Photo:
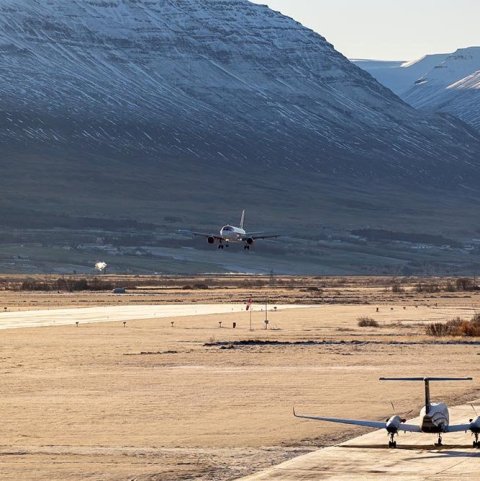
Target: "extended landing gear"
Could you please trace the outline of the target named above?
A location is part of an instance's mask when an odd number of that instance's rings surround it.
[[[244,248],[245,251],[249,251],[250,250],[250,246],[249,245],[245,245]]]
[[[479,437],[479,433],[474,433],[475,439],[473,443],[473,448],[475,448],[480,449],[480,443],[478,439]]]
[[[389,448],[396,448],[397,446],[397,444],[395,440],[394,439],[395,433],[390,433]]]
[[[440,433],[438,436],[437,444],[436,442],[435,445],[437,447],[441,447],[443,445],[442,441],[442,437]]]

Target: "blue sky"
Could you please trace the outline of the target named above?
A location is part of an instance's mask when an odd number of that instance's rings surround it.
[[[255,3],[267,4],[272,8],[292,17],[321,34],[341,52],[349,58],[365,58],[403,60],[412,60],[429,53],[440,53],[451,52],[461,47],[480,46],[480,0],[251,0]]]

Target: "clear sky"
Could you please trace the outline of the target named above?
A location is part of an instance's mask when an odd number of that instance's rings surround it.
[[[397,60],[412,60],[429,53],[443,53],[452,52],[461,47],[480,46],[480,0],[250,0],[256,3],[266,4],[273,9],[294,18],[324,36],[339,51],[349,58],[363,58]]]

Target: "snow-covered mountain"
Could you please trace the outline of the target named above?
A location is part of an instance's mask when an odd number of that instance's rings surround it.
[[[417,108],[433,112],[444,112],[449,113],[476,127],[480,127],[480,86],[478,80],[480,76],[480,47],[470,47],[458,50],[451,54],[428,55],[418,60],[410,63],[354,60],[357,65],[367,71],[381,83],[393,91],[409,104]]]
[[[406,92],[415,85],[415,81],[428,73],[431,69],[445,60],[449,54],[435,54],[431,55],[427,55],[417,60],[411,61],[389,61],[356,59],[351,61],[364,70],[368,72],[382,84],[401,97]]]
[[[418,79],[413,87],[403,94],[404,100],[418,108],[434,111],[447,112],[454,115],[480,129],[480,47],[471,47],[458,50]]]
[[[0,0],[1,129],[0,142],[5,145],[32,143],[36,145],[69,147],[81,145],[83,152],[110,151],[125,154],[132,151],[146,156],[248,165],[252,163],[287,168],[294,166],[323,172],[365,175],[417,176],[418,169],[436,177],[446,174],[439,162],[448,170],[455,158],[455,173],[462,177],[461,164],[477,154],[466,144],[478,143],[462,127],[433,116],[419,114],[338,53],[324,38],[287,17],[245,0],[151,0],[147,1],[99,0]]]

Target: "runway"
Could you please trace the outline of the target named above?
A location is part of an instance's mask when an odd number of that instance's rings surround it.
[[[109,322],[118,322],[162,318],[186,317],[199,315],[222,314],[245,311],[245,304],[167,304],[162,305],[120,306],[113,306],[41,310],[10,312],[0,312],[0,329],[27,328],[74,324],[78,322],[79,324]],[[307,308],[310,306],[283,305],[277,307],[278,311],[293,308]],[[257,306],[254,311],[258,312],[260,310]]]
[[[444,445],[440,448],[434,447],[435,435],[408,433],[402,433],[396,438],[398,449],[389,449],[386,430],[373,432],[351,440],[341,445],[322,449],[278,465],[260,473],[244,478],[240,481],[317,481],[321,480],[338,481],[348,481],[352,480],[371,481],[399,480],[404,481],[467,481],[480,480],[480,449],[473,449],[471,433],[460,433],[444,434]],[[465,423],[474,415],[471,405],[450,408],[450,424]],[[416,418],[412,423],[419,423]],[[302,422],[316,422],[314,421],[298,421]],[[319,422],[319,428],[323,424]]]

